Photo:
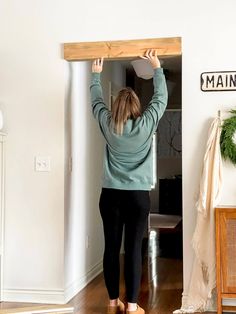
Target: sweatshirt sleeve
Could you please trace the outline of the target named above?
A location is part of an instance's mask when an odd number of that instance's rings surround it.
[[[162,68],[158,68],[154,70],[153,84],[154,86],[154,93],[152,99],[149,104],[143,115],[145,117],[147,124],[151,126],[149,127],[153,130],[156,130],[158,123],[162,116],[165,110],[167,105],[168,95],[165,77]]]
[[[91,100],[92,110],[94,116],[98,121],[101,127],[106,121],[109,113],[109,111],[104,102],[100,77],[100,73],[92,73],[92,75],[90,87]]]

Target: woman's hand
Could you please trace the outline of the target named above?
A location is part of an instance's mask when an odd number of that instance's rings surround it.
[[[154,69],[159,68],[161,67],[160,62],[157,55],[157,50],[153,49],[149,49],[146,51],[144,56],[139,56],[143,59],[144,59],[148,60],[151,64],[153,68]]]
[[[95,73],[101,73],[103,69],[103,58],[97,58],[99,59],[95,59],[92,64],[92,72]]]

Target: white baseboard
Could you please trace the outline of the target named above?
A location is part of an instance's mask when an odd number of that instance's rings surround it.
[[[5,289],[2,291],[3,301],[10,302],[19,302],[34,303],[55,304],[65,304],[64,301],[64,291],[62,290],[38,290],[18,289]]]
[[[44,290],[10,289],[3,289],[2,294],[2,301],[11,302],[20,302],[33,303],[56,304],[65,304],[72,298],[81,290],[92,280],[99,274],[101,273],[103,268],[102,265],[102,260],[94,266],[82,277],[77,279],[72,282],[63,290]]]
[[[75,279],[74,281],[67,285],[66,289],[65,290],[65,303],[66,303],[70,300],[80,291],[91,281],[98,275],[102,272],[103,268],[103,266],[102,261],[100,261],[87,272],[83,277]]]
[[[73,314],[74,312],[74,308],[70,306],[64,305],[44,305],[42,306],[29,306],[21,308],[8,308],[0,310],[0,313],[5,314],[67,314]]]

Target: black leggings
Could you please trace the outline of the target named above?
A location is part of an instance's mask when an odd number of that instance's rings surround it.
[[[124,276],[125,276],[126,291],[127,301],[131,303],[137,303],[138,296],[141,278],[142,264],[142,258],[141,253],[144,230],[147,224],[147,220],[150,208],[150,202],[149,191],[133,190],[123,190],[102,188],[99,206],[103,222],[105,242],[105,247],[103,263],[105,283],[107,288],[110,299],[115,299],[119,297],[119,288],[120,268],[119,259],[122,237],[123,225],[125,228],[125,237],[124,241],[125,255]]]

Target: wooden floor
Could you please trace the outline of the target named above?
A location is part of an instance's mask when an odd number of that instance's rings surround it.
[[[181,303],[182,287],[182,261],[164,258],[157,258],[149,263],[150,267],[148,267],[148,261],[145,260],[143,268],[143,275],[140,294],[139,303],[146,311],[146,313],[153,314],[170,314],[174,310],[180,307]],[[102,275],[100,275],[94,280],[74,298],[68,303],[74,306],[75,310],[75,314],[106,314],[106,306],[108,299],[106,290],[104,284]],[[121,292],[120,296],[121,300],[125,300],[124,282],[122,277],[121,284]],[[150,280],[152,276],[152,280]]]
[[[143,271],[139,302],[139,303],[145,310],[147,314],[170,314],[174,310],[180,308],[183,287],[182,272],[183,267],[181,259],[162,257],[158,256],[158,251],[155,245],[155,241],[149,241],[149,247],[145,252],[143,260]],[[108,300],[107,294],[103,279],[103,275],[100,274],[67,304],[74,306],[74,314],[106,314],[106,307]],[[16,304],[4,302],[0,304],[0,309],[14,307],[27,306],[27,304]],[[122,276],[121,283],[120,296],[121,300],[125,300],[125,295],[124,280]],[[121,256],[121,265],[123,260]],[[32,304],[28,304],[28,306],[32,306]]]

